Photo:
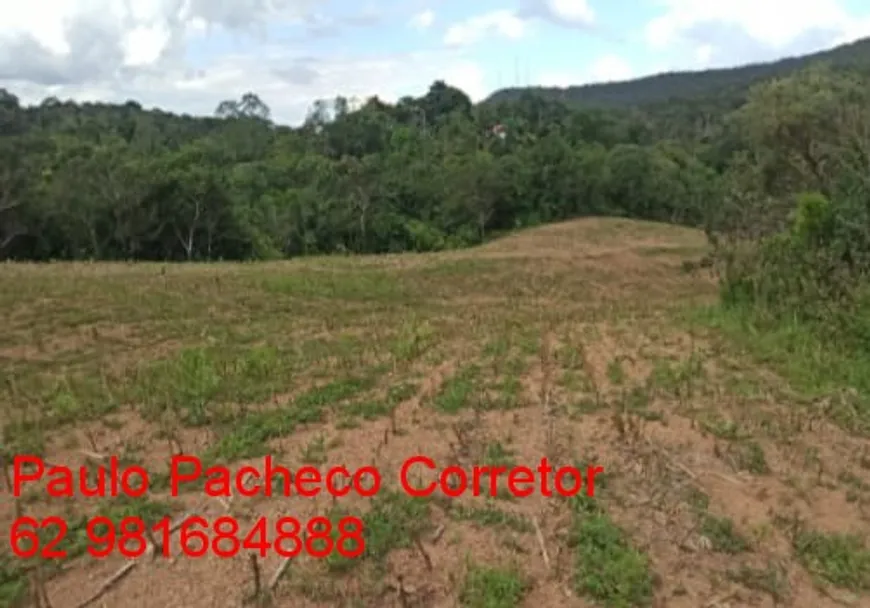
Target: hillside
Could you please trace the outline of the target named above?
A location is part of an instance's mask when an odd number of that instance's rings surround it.
[[[502,89],[492,94],[484,103],[497,103],[517,100],[527,93],[550,100],[606,107],[624,107],[657,104],[671,100],[684,100],[696,98],[707,98],[723,95],[730,98],[743,98],[747,89],[756,82],[793,73],[817,62],[828,62],[833,66],[855,68],[870,68],[870,37],[855,42],[812,54],[768,62],[723,69],[664,73],[622,82],[563,87],[523,87]]]

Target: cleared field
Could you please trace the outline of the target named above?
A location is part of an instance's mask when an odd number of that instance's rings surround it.
[[[832,421],[830,401],[820,405],[687,312],[716,298],[713,278],[683,268],[705,251],[704,235],[690,230],[632,221],[592,219],[534,229],[470,251],[425,255],[317,259],[253,265],[64,264],[0,266],[0,396],[6,453],[42,454],[47,462],[95,470],[110,456],[147,468],[152,484],[146,498],[48,498],[42,487],[30,487],[17,503],[5,491],[0,506],[0,524],[7,531],[16,514],[65,517],[71,527],[61,544],[70,557],[36,567],[3,549],[0,605],[10,605],[39,574],[54,608],[78,607],[128,561],[116,553],[100,561],[86,554],[88,516],[157,518],[195,512],[211,519],[230,514],[249,527],[259,518],[359,515],[365,523],[366,553],[355,559],[298,557],[267,590],[284,559],[272,553],[257,563],[263,589],[257,598],[250,557],[141,558],[92,605],[190,608],[252,604],[280,606],[674,606],[863,606],[870,588],[870,553],[855,534],[867,527],[870,453],[867,442]],[[384,485],[375,498],[262,497],[207,498],[194,483],[177,497],[169,496],[168,462],[176,453],[195,454],[208,464],[260,465],[268,453],[288,467],[377,466]],[[594,498],[479,496],[409,498],[398,486],[401,463],[419,453],[446,465],[537,465],[544,456],[554,465],[602,466]]]

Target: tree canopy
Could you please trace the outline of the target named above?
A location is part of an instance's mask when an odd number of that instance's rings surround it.
[[[63,102],[49,98],[36,107],[23,107],[12,93],[3,92],[0,191],[0,256],[15,259],[130,259],[155,260],[256,259],[319,253],[422,251],[471,245],[505,230],[589,214],[612,214],[691,223],[700,221],[698,202],[709,199],[714,173],[685,146],[659,141],[644,115],[604,110],[576,110],[534,97],[506,104],[473,106],[467,94],[442,82],[434,82],[425,95],[388,104],[373,97],[355,111],[344,97],[315,103],[300,129],[272,124],[268,105],[254,93],[218,104],[214,117],[201,118],[144,110],[133,101],[122,105]]]

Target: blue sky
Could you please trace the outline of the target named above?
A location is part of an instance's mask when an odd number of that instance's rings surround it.
[[[31,104],[51,95],[63,98],[117,101],[131,99],[177,111],[207,115],[221,100],[252,91],[263,97],[278,122],[299,123],[315,99],[343,96],[362,98],[375,94],[389,101],[406,94],[421,95],[434,79],[444,79],[479,100],[498,88],[518,84],[559,86],[625,79],[668,70],[728,66],[814,51],[870,35],[870,2],[854,0],[732,0],[727,3],[696,0],[364,0],[42,0],[37,3],[15,3],[0,24],[0,84]]]

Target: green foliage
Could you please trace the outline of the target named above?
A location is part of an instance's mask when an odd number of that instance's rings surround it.
[[[463,92],[436,81],[425,95],[389,105],[374,99],[352,112],[344,98],[316,103],[306,123],[298,129],[271,124],[269,108],[254,94],[219,104],[216,118],[196,118],[143,110],[135,104],[58,104],[48,101],[37,107],[22,107],[14,96],[7,94],[8,119],[14,126],[0,134],[0,259],[212,260],[227,259],[269,259],[305,255],[431,251],[470,246],[515,228],[587,215],[605,214],[697,224],[714,188],[716,174],[693,156],[690,144],[653,145],[642,116],[632,113],[572,109],[536,99],[502,107],[474,106]],[[507,126],[504,140],[492,132],[497,123]]]
[[[763,238],[738,253],[732,251],[723,286],[723,298],[726,305],[757,306],[757,314],[775,321],[788,319],[815,324],[826,333],[852,344],[863,344],[870,331],[865,313],[868,293],[865,281],[870,268],[865,261],[870,253],[863,234],[852,235],[847,228],[854,226],[853,204],[842,199],[832,201],[819,193],[803,193],[797,197],[797,203],[784,230]]]
[[[830,243],[835,229],[835,219],[833,207],[828,199],[820,193],[802,193],[797,198],[797,206],[791,223],[791,237],[794,242],[801,247],[809,249],[817,249]]]
[[[803,530],[794,537],[793,544],[799,559],[810,572],[833,585],[860,591],[870,590],[870,552],[860,537],[841,534],[829,535],[810,530]]]
[[[863,378],[870,361],[870,182],[867,178],[870,154],[870,82],[860,73],[837,72],[821,65],[754,88],[746,104],[733,117],[745,149],[734,157],[723,182],[726,195],[720,208],[707,216],[707,231],[714,243],[721,276],[721,295],[727,314],[718,317],[727,327],[739,325],[741,333],[751,332],[755,351],[772,361],[811,396],[831,399],[835,418],[852,429],[866,431],[870,417],[870,387]],[[840,390],[845,386],[857,393],[846,399]]]
[[[574,584],[580,594],[594,599],[603,606],[622,608],[649,606],[652,602],[654,579],[648,557],[631,545],[625,532],[615,524],[594,499],[579,495],[572,499],[573,515],[569,543],[575,554]]]
[[[511,608],[521,605],[523,598],[529,587],[520,573],[513,569],[486,567],[470,564],[460,592],[459,603],[464,608]]]

